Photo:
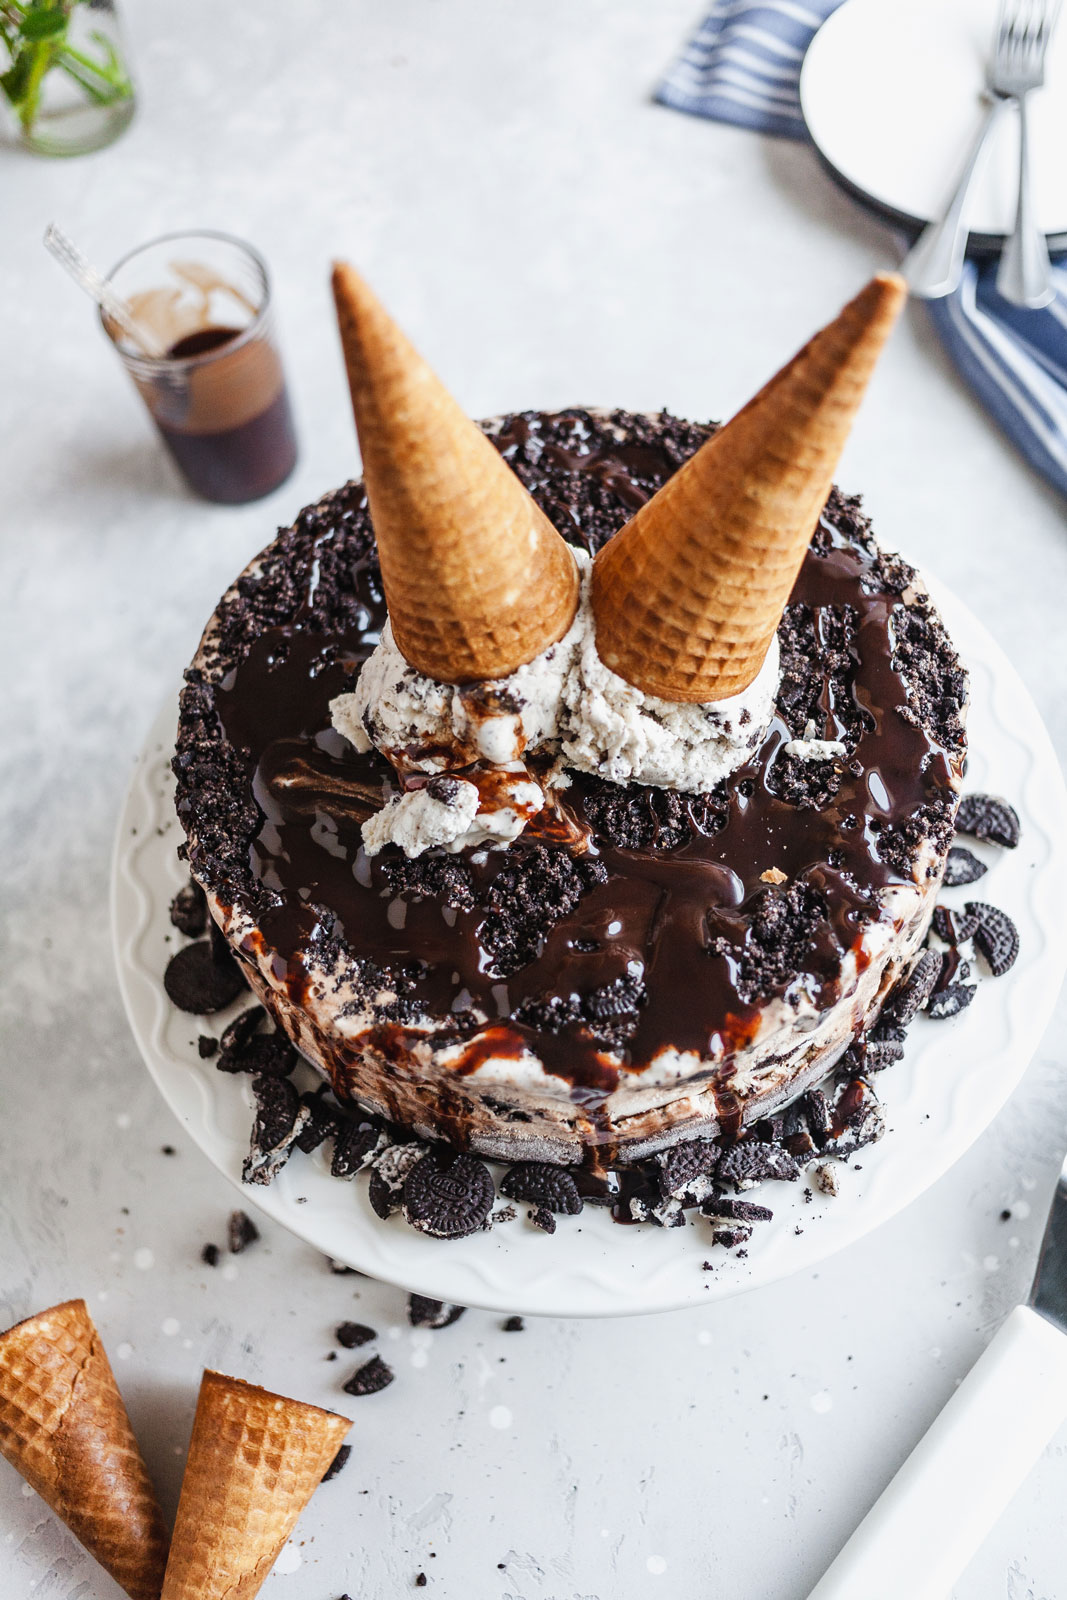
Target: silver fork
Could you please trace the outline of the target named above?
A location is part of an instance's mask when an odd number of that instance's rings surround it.
[[[1019,115],[1019,187],[1015,227],[1002,252],[997,275],[997,290],[1013,304],[1034,309],[1049,304],[1054,297],[1046,237],[1034,219],[1031,203],[1028,145],[1028,92],[1043,85],[1045,53],[1059,13],[1060,0],[1035,0],[1030,5],[1017,8],[1021,14],[1014,17],[1008,31],[1004,62],[994,73],[990,83],[995,94],[1017,100]]]
[[[1012,262],[1012,280],[1009,293],[1007,264],[1002,263],[1003,286],[998,276],[998,287],[1018,304],[1047,304],[1051,296],[1046,245],[1031,217],[1025,126],[1025,95],[1043,82],[1045,52],[1060,0],[1002,0],[987,75],[985,115],[944,216],[926,227],[900,267],[913,294],[923,298],[940,298],[955,291],[960,281],[969,230],[965,215],[967,198],[993,128],[1003,107],[1013,99],[1019,100],[1021,120],[1020,185],[1016,230],[1003,252]],[[1025,268],[1028,292],[1038,292],[1032,286],[1041,270],[1043,261],[1042,299],[1015,300]]]

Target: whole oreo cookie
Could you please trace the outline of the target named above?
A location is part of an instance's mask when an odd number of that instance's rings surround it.
[[[479,1230],[489,1216],[495,1197],[493,1180],[488,1168],[476,1158],[463,1154],[453,1156],[433,1150],[413,1166],[404,1183],[403,1194],[404,1216],[411,1226],[432,1237],[451,1239],[464,1237]]]
[[[164,973],[164,987],[169,998],[180,1010],[199,1015],[210,1014],[224,1009],[237,999],[246,986],[245,978],[235,959],[227,952],[225,960],[216,958],[210,941],[202,940],[186,946],[172,957]]]

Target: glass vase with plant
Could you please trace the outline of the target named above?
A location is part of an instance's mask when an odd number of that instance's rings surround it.
[[[43,154],[70,155],[97,149],[111,142],[128,124],[134,112],[135,97],[113,0],[0,0],[0,66],[0,88],[17,117],[22,143]]]

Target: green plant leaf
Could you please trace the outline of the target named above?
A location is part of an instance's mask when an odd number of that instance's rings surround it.
[[[29,86],[31,71],[31,57],[29,52],[23,52],[15,60],[10,69],[0,76],[0,88],[16,110],[24,99]]]
[[[24,17],[19,26],[19,32],[26,41],[37,41],[53,38],[65,31],[68,23],[68,12],[63,6],[47,9],[33,10]]]

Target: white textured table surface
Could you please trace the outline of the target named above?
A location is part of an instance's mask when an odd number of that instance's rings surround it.
[[[822,1269],[711,1310],[606,1325],[531,1321],[520,1335],[476,1311],[443,1333],[412,1333],[401,1296],[366,1280],[331,1276],[321,1257],[267,1226],[261,1244],[215,1272],[199,1264],[201,1244],[222,1238],[235,1195],[171,1122],[128,1039],[111,966],[105,895],[114,816],[144,731],[227,581],[295,509],[354,471],[353,437],[325,284],[333,253],[357,260],[475,416],[514,406],[601,402],[727,415],[892,252],[892,239],[834,191],[807,150],[655,109],[648,92],[694,18],[688,0],[550,0],[260,1],[243,7],[131,0],[128,15],[143,104],[132,130],[109,152],[54,165],[0,147],[4,580],[0,629],[3,816],[0,1325],[75,1293],[90,1301],[169,1510],[174,1508],[200,1368],[209,1363],[330,1406],[355,1359],[326,1363],[334,1325],[348,1316],[374,1324],[398,1380],[378,1397],[351,1401],[353,1457],[343,1476],[320,1491],[264,1593],[281,1600],[393,1600],[422,1572],[447,1600],[801,1599],[1027,1285],[1067,1121],[1059,1016],[1018,1095],[967,1159],[906,1215]],[[81,298],[42,253],[39,234],[53,217],[104,262],[156,232],[219,225],[256,241],[272,263],[304,453],[296,476],[268,502],[238,511],[206,507],[184,495]],[[1060,641],[1067,568],[1064,509],[994,433],[912,312],[891,346],[839,476],[863,491],[881,537],[946,577],[992,629],[1029,683],[1062,753],[1067,747],[1067,666]],[[1067,1600],[1062,1508],[1067,1484],[1067,1434],[1062,1431],[955,1590],[956,1600]],[[0,1463],[0,1594],[13,1600],[114,1600],[119,1592]]]

